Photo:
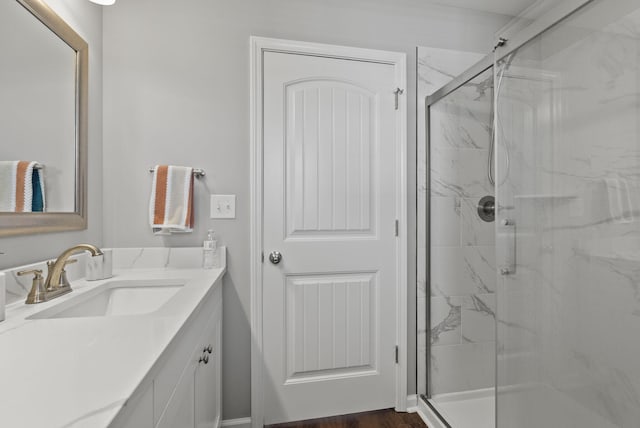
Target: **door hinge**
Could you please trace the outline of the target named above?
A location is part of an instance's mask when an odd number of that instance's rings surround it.
[[[394,92],[395,98],[395,110],[398,110],[399,108],[399,95],[401,95],[404,93],[404,89],[396,88]]]
[[[264,263],[264,252],[262,252],[261,255],[261,262]]]
[[[399,220],[395,220],[395,236],[398,237],[399,235]]]
[[[395,347],[395,363],[398,364],[399,362],[399,348],[397,344]]]

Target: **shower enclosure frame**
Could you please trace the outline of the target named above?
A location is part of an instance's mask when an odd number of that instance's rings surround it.
[[[429,401],[432,395],[431,372],[431,307],[430,303],[431,291],[431,198],[430,184],[431,176],[430,112],[431,106],[463,86],[479,75],[494,67],[497,63],[535,38],[596,0],[564,0],[560,3],[545,9],[524,27],[516,31],[513,35],[507,34],[497,37],[494,50],[464,72],[430,95],[425,98],[425,121],[426,125],[425,146],[426,161],[425,182],[427,189],[424,206],[425,212],[424,224],[425,246],[424,254],[425,258],[423,266],[418,260],[417,266],[419,278],[421,269],[425,273],[425,316],[426,340],[425,367],[426,379],[416,379],[416,386],[426,381],[426,394],[418,394],[418,410],[424,419],[433,424],[439,423],[442,428],[453,428],[439,412]],[[492,110],[492,119],[494,128],[496,121],[497,94],[494,94],[494,104]],[[538,4],[545,4],[546,0],[541,0]],[[419,234],[416,242],[420,241]],[[514,22],[520,19],[515,17]],[[497,392],[497,381],[495,387]],[[497,412],[497,401],[495,411]],[[420,326],[416,327],[417,332]],[[496,339],[496,348],[498,343]]]

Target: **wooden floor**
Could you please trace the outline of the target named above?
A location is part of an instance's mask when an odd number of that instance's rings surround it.
[[[420,417],[417,413],[397,413],[392,409],[383,410],[331,417],[311,420],[271,425],[267,426],[270,428],[425,428],[426,426]]]

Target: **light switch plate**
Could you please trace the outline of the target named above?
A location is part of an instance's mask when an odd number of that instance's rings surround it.
[[[212,219],[231,219],[235,218],[236,195],[211,195],[210,204],[210,215]]]

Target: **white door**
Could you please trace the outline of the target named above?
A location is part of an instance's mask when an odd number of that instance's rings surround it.
[[[263,61],[264,216],[263,221],[264,257],[263,288],[264,416],[267,424],[393,407],[395,399],[396,293],[396,208],[399,143],[396,136],[395,77],[393,65],[380,63],[265,51]],[[279,251],[283,257],[277,265],[270,261],[270,254]]]

